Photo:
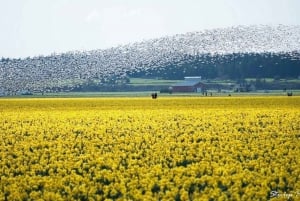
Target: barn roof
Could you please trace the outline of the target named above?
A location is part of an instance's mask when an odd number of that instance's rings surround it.
[[[198,84],[199,83],[201,82],[199,81],[182,81],[184,82],[180,82],[173,85],[173,87],[180,86],[194,86]]]

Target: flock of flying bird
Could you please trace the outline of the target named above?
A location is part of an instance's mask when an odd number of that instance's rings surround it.
[[[293,52],[297,52],[295,59],[299,59],[300,45],[300,26],[294,26],[278,25],[274,26],[266,25],[254,25],[252,26],[242,26],[205,30],[198,32],[193,32],[139,42],[121,46],[113,47],[108,49],[78,52],[70,52],[45,56],[30,57],[23,59],[2,59],[0,62],[0,94],[7,95],[13,95],[23,91],[38,92],[50,92],[58,90],[69,90],[89,80],[98,80],[103,83],[107,82],[110,78],[121,78],[132,72],[146,72],[150,70],[158,70],[172,64],[178,64],[186,62],[186,55],[191,55],[193,56],[207,54],[212,55],[224,56],[236,53],[272,53],[276,54],[285,53],[290,53],[293,58]]]

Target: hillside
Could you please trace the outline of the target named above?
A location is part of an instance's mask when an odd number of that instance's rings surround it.
[[[69,52],[62,54],[54,54],[47,56],[40,56],[31,58],[19,59],[2,58],[0,62],[0,92],[7,94],[14,94],[26,90],[36,92],[59,91],[67,91],[84,85],[95,84],[102,87],[125,84],[129,77],[159,77],[163,79],[180,79],[186,75],[200,75],[206,78],[229,78],[238,80],[249,77],[275,77],[286,78],[290,77],[297,78],[300,74],[300,26],[286,26],[282,25],[274,26],[258,25],[260,26],[243,26],[194,32],[159,38],[107,49],[82,52]]]

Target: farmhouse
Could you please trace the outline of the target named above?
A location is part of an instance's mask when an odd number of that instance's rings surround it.
[[[184,77],[184,79],[183,81],[173,85],[172,87],[172,91],[173,93],[180,92],[194,92],[201,93],[205,91],[206,91],[205,83],[201,82],[201,76],[197,76],[195,77]]]

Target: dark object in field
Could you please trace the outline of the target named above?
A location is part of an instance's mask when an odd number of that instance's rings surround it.
[[[288,92],[287,95],[288,96],[292,96],[294,94],[292,92]]]
[[[156,99],[157,97],[157,93],[153,93],[151,94],[152,98],[152,99]]]

